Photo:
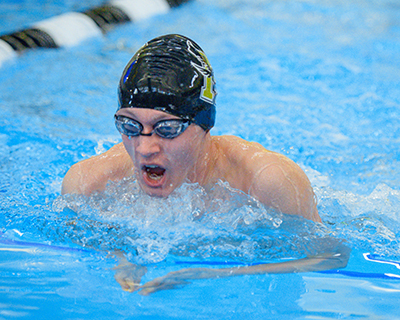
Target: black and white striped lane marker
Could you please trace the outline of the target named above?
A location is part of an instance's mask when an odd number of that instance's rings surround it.
[[[0,36],[0,67],[4,61],[15,57],[18,53],[28,49],[41,48],[53,48],[74,46],[89,38],[100,36],[115,25],[125,23],[130,21],[135,22],[151,17],[158,14],[163,14],[189,0],[110,0],[107,4],[82,12],[69,12],[40,22],[35,24],[30,28],[10,34]]]

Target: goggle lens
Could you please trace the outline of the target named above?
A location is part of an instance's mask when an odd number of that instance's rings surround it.
[[[116,127],[120,133],[125,135],[131,137],[142,135],[150,136],[154,133],[163,138],[172,139],[178,136],[184,132],[190,124],[189,120],[176,119],[164,120],[158,122],[154,125],[151,133],[147,134],[142,134],[143,128],[141,123],[128,117],[120,116],[115,115],[115,123]]]

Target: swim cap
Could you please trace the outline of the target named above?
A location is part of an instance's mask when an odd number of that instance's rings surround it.
[[[180,35],[173,34],[159,37],[148,42],[134,55],[125,68],[121,77],[119,85],[119,108],[145,108],[159,110],[192,122],[198,125],[208,132],[214,125],[216,112],[215,103],[216,92],[215,87],[215,82],[211,66],[201,47],[188,38]]]

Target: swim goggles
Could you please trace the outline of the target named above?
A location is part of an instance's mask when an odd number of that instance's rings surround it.
[[[153,125],[153,129],[150,133],[146,134],[142,133],[143,129],[143,125],[139,122],[130,118],[124,116],[120,116],[114,115],[116,127],[120,133],[125,135],[129,137],[135,137],[140,135],[145,136],[150,136],[155,132],[159,137],[167,139],[171,139],[175,138],[184,132],[190,124],[191,122],[190,120],[176,119],[165,120],[159,121]]]

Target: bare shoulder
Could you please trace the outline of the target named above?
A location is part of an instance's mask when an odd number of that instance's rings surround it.
[[[122,143],[121,143],[114,146],[106,152],[74,164],[68,171],[63,180],[62,187],[62,194],[73,193],[88,195],[95,191],[103,191],[108,181],[117,181],[122,179],[127,176],[132,175],[134,171],[133,164]]]
[[[212,136],[213,141],[217,143],[221,148],[226,149],[234,149],[238,148],[242,149],[249,148],[257,150],[257,149],[267,151],[261,144],[255,142],[251,142],[243,139],[239,137],[231,135],[223,135],[221,136]]]
[[[219,148],[220,160],[220,167],[223,167],[224,177],[232,186],[241,190],[253,196],[269,207],[273,208],[283,213],[300,215],[312,220],[320,221],[316,207],[316,203],[313,191],[308,178],[304,172],[294,161],[283,155],[266,149],[260,144],[253,142],[249,142],[237,137],[231,136],[212,137]]]
[[[297,166],[295,163],[286,157],[278,153],[268,150],[259,143],[247,141],[239,137],[226,135],[222,136],[213,136],[213,140],[218,150],[219,157],[223,166],[228,167],[233,166],[237,166],[248,175],[255,175],[261,168],[265,168],[266,165],[281,164],[288,167]]]

